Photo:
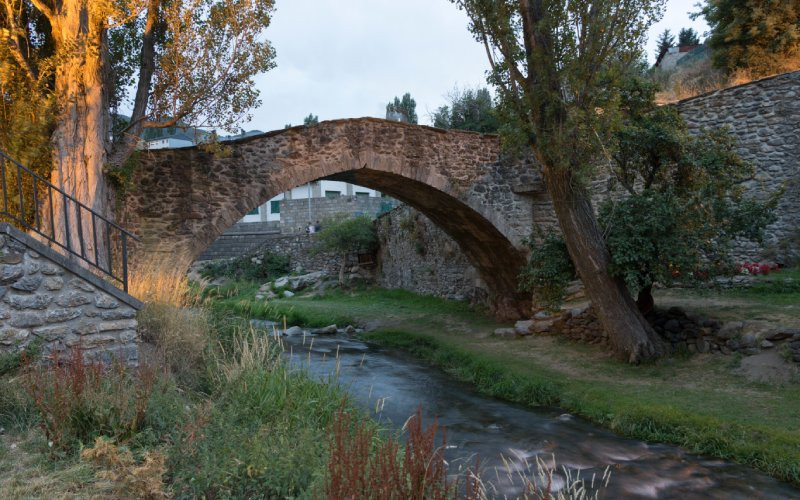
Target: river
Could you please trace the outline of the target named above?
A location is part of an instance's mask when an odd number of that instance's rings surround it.
[[[355,404],[367,410],[387,429],[398,431],[421,404],[426,426],[435,417],[447,430],[447,450],[445,455],[452,468],[458,464],[471,464],[479,456],[482,477],[494,485],[493,496],[513,498],[518,494],[520,481],[508,481],[510,467],[512,478],[516,474],[513,469],[525,469],[525,463],[534,464],[536,455],[548,464],[554,459],[558,466],[553,485],[557,488],[564,484],[562,466],[586,479],[602,476],[607,467],[611,473],[609,485],[600,491],[600,498],[719,499],[800,498],[800,490],[747,467],[716,459],[690,454],[678,447],[624,438],[584,420],[554,408],[528,408],[478,394],[471,386],[453,379],[442,371],[399,351],[381,348],[346,336],[315,336],[284,337],[286,351],[294,366],[307,368],[313,375],[324,379],[336,378]]]

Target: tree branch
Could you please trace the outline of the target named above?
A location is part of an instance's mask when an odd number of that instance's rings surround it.
[[[41,0],[30,0],[34,7],[47,17],[51,24],[51,25],[55,25],[55,14],[52,8],[48,6]]]

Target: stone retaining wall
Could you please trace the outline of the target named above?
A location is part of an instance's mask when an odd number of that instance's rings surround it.
[[[477,271],[469,262],[454,240],[422,214],[409,206],[401,206],[377,219],[375,223],[380,243],[378,255],[378,269],[376,276],[379,285],[388,288],[401,288],[424,294],[429,294],[452,299],[465,299],[485,304],[488,293]]]
[[[297,234],[271,238],[260,245],[251,253],[255,255],[266,252],[289,257],[291,270],[299,272],[308,271],[324,271],[329,274],[338,274],[340,263],[340,256],[327,252],[316,253],[314,249],[316,242],[315,235]]]
[[[755,166],[755,177],[743,184],[748,194],[763,198],[781,189],[785,190],[776,210],[777,221],[765,228],[766,238],[764,249],[750,242],[739,242],[734,249],[734,257],[740,261],[756,261],[764,259],[786,263],[800,262],[800,127],[797,122],[800,115],[800,71],[796,71],[681,101],[678,105],[679,112],[691,129],[718,127],[728,127],[738,143],[738,152],[741,157]]]
[[[0,353],[16,353],[34,344],[39,347],[43,356],[66,358],[71,348],[82,348],[87,360],[113,361],[119,360],[128,365],[137,365],[139,357],[136,314],[142,303],[27,235],[6,224],[0,224]]]
[[[388,197],[381,197],[349,196],[345,195],[331,198],[312,198],[310,205],[308,199],[281,200],[280,226],[282,234],[304,233],[309,222],[315,222],[339,215],[357,216],[367,215],[373,218],[384,212],[389,211],[400,203],[396,200]],[[309,217],[309,204],[311,208]]]

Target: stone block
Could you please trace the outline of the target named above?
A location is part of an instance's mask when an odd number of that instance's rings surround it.
[[[42,310],[47,308],[52,301],[52,296],[48,294],[37,294],[33,295],[7,295],[3,300],[15,309],[33,309]]]
[[[17,265],[3,265],[0,271],[0,284],[7,285],[12,283],[24,276],[24,267]]]
[[[103,309],[116,309],[120,305],[118,301],[104,294],[100,294],[95,297],[94,303],[96,307]]]
[[[44,315],[40,313],[20,312],[12,315],[8,322],[10,326],[25,328],[40,326],[44,324]]]
[[[129,319],[125,320],[107,321],[101,322],[97,322],[93,324],[97,329],[97,331],[103,332],[110,331],[120,330],[135,329],[137,328],[137,321],[133,319]]]
[[[93,292],[97,289],[90,283],[79,277],[74,277],[76,278],[71,279],[69,283],[71,287],[77,288],[79,290],[86,292]]]
[[[92,302],[92,299],[88,296],[84,294],[73,291],[69,291],[60,295],[55,299],[55,303],[61,307],[76,307],[88,304]]]
[[[37,290],[42,283],[43,279],[41,276],[25,276],[11,284],[11,288],[17,290],[22,291],[33,292]]]
[[[45,319],[46,323],[54,323],[68,321],[79,317],[82,315],[82,311],[77,308],[72,308],[70,309],[52,309],[47,311]]]
[[[515,338],[519,336],[515,328],[499,328],[494,331],[494,337],[505,338]]]
[[[104,320],[110,320],[127,319],[136,318],[137,312],[133,309],[125,307],[115,309],[111,310],[104,310],[99,313],[99,317]]]
[[[53,291],[57,291],[62,289],[64,285],[64,281],[62,277],[52,276],[51,277],[45,278],[43,282],[43,285],[46,290]]]

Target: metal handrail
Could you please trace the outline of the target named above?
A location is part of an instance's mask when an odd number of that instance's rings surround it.
[[[9,156],[0,149],[0,186],[2,190],[3,205],[0,215],[12,220],[19,227],[32,231],[86,263],[122,285],[124,291],[128,292],[128,240],[141,241],[138,237],[76,199]],[[63,223],[63,241],[59,241],[56,226],[54,204],[60,201],[62,207]],[[9,192],[7,163],[11,164],[16,171],[16,186],[11,186],[16,192]],[[113,245],[117,240],[120,244],[119,271],[115,270],[115,262]],[[49,217],[49,235],[42,227],[42,212],[43,207]],[[84,226],[90,232],[93,251],[87,251],[87,243],[84,239]],[[12,202],[14,195],[18,197],[16,205],[17,213],[10,210],[14,203],[10,203],[10,194]],[[28,186],[32,188],[32,195],[26,201],[25,190]],[[32,205],[33,213],[26,216],[26,205]],[[77,235],[70,232],[71,222],[75,222]],[[29,185],[22,180],[25,175],[30,176]],[[44,187],[48,193],[40,193],[40,186]],[[98,242],[98,226],[100,230],[100,246]],[[77,238],[78,248],[72,249]]]

